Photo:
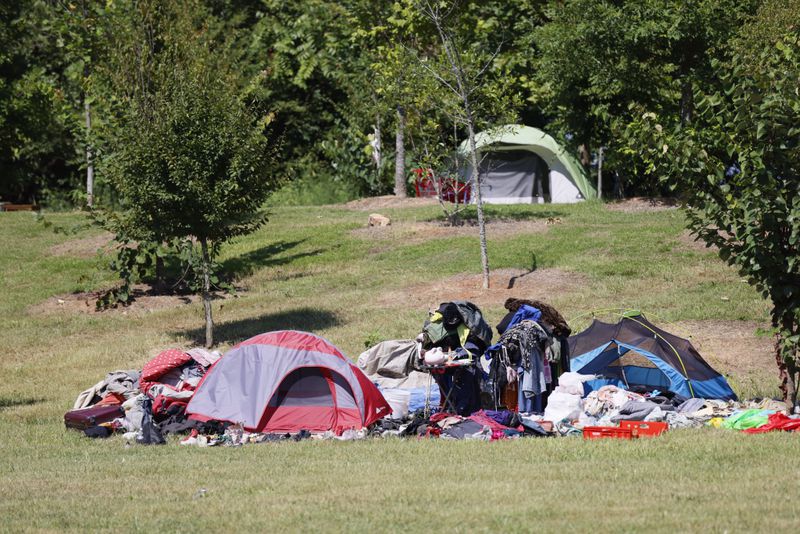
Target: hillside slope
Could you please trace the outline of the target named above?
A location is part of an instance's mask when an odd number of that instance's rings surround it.
[[[114,283],[100,256],[108,237],[88,229],[73,235],[56,234],[40,225],[27,213],[0,214],[0,313],[5,350],[0,362],[0,509],[8,528],[78,529],[131,527],[135,530],[204,528],[227,516],[246,529],[259,528],[269,518],[277,530],[321,528],[393,530],[400,527],[458,529],[527,529],[525,510],[548,503],[551,512],[540,527],[613,528],[635,511],[651,510],[628,524],[635,529],[701,529],[709,518],[735,529],[765,529],[762,512],[776,529],[798,519],[796,508],[774,497],[794,476],[782,469],[796,449],[796,436],[743,436],[712,431],[678,432],[652,443],[585,443],[580,440],[547,440],[502,444],[399,442],[346,444],[330,443],[285,444],[233,450],[188,450],[176,446],[124,449],[120,441],[94,442],[63,430],[61,418],[78,393],[116,369],[138,368],[161,349],[198,343],[202,335],[202,305],[189,298],[147,296],[126,309],[94,313],[91,292]],[[222,349],[259,332],[286,328],[313,331],[329,339],[352,357],[377,340],[415,337],[430,308],[445,300],[469,299],[482,308],[491,325],[500,320],[506,297],[539,298],[555,305],[578,331],[590,322],[592,311],[624,307],[642,310],[661,327],[688,337],[742,396],[777,395],[771,340],[755,331],[768,326],[768,305],[730,268],[686,235],[678,209],[602,205],[489,207],[488,233],[492,288],[481,290],[477,228],[444,228],[437,206],[411,203],[379,206],[394,222],[387,228],[367,228],[367,215],[378,207],[368,204],[274,209],[267,226],[223,249],[222,264],[241,288],[236,296],[215,301],[216,336]],[[658,490],[636,505],[615,497],[643,484]],[[501,505],[477,515],[469,503],[473,494],[491,495]],[[81,220],[79,214],[50,214],[47,219],[67,228]],[[508,463],[529,466],[531,480],[520,480]],[[690,501],[684,490],[703,484],[700,501]],[[729,497],[733,481],[742,484],[741,499]],[[170,507],[166,494],[181,499],[179,507]],[[729,504],[736,503],[736,518],[728,513]]]

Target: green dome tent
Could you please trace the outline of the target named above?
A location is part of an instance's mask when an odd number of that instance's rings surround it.
[[[542,202],[547,195],[552,203],[573,203],[588,199],[596,198],[597,194],[585,171],[576,158],[567,152],[566,148],[549,135],[538,129],[522,125],[506,125],[476,134],[476,147],[482,158],[481,168],[483,201],[487,203],[504,204]],[[468,161],[469,151],[468,141],[464,140],[459,147],[459,154],[466,162],[466,167],[462,173],[471,182],[473,173]],[[549,172],[546,178],[542,161],[548,166]]]

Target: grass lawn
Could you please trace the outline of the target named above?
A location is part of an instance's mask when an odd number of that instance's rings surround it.
[[[127,447],[118,439],[93,442],[63,428],[62,417],[79,393],[113,370],[138,368],[163,348],[192,345],[202,338],[202,305],[173,298],[147,298],[127,309],[96,313],[74,293],[104,288],[115,282],[94,250],[104,241],[95,229],[67,235],[44,228],[28,213],[0,213],[0,321],[5,348],[0,365],[0,531],[97,529],[146,531],[249,530],[462,530],[797,531],[800,524],[797,457],[800,435],[746,435],[715,429],[670,432],[662,438],[629,442],[546,439],[491,443],[386,440],[355,443],[307,442],[251,445],[239,448]],[[505,297],[541,298],[557,306],[577,331],[590,323],[592,310],[625,307],[641,309],[655,322],[692,340],[743,397],[778,394],[769,338],[753,333],[768,326],[768,305],[730,268],[685,235],[679,210],[615,210],[597,202],[572,206],[522,206],[490,208],[488,234],[493,288],[480,290],[477,230],[440,228],[435,205],[359,210],[345,206],[274,208],[268,225],[224,248],[222,262],[243,289],[235,297],[215,301],[216,336],[222,349],[260,332],[288,328],[311,331],[328,338],[353,358],[376,340],[414,337],[430,308],[445,300],[465,297],[479,305],[492,325],[500,321]],[[394,219],[390,228],[365,229],[368,213],[378,210]],[[81,221],[79,214],[48,214],[47,219],[67,229]]]

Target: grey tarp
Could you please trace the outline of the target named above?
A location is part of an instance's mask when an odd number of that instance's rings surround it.
[[[370,348],[361,354],[356,362],[358,366],[370,380],[384,388],[407,388],[426,387],[429,382],[429,375],[414,370],[414,360],[418,358],[419,352],[417,344],[414,340],[391,340],[381,342]]]

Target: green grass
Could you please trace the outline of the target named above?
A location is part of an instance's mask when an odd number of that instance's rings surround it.
[[[800,517],[795,501],[797,435],[748,436],[719,430],[675,431],[660,439],[631,442],[592,442],[563,438],[486,444],[438,441],[371,441],[363,443],[289,443],[254,445],[236,449],[186,449],[179,446],[126,448],[118,438],[98,443],[63,430],[62,417],[78,393],[112,370],[137,368],[161,349],[193,343],[202,333],[202,307],[196,304],[155,310],[85,314],[39,311],[38,306],[51,296],[106,287],[114,278],[100,269],[106,260],[96,256],[54,256],[49,249],[56,244],[93,235],[90,229],[70,237],[44,228],[26,213],[0,214],[0,319],[4,343],[0,374],[0,530],[318,530],[500,530],[757,531],[796,530]],[[428,310],[381,297],[458,274],[479,274],[477,236],[377,240],[361,230],[369,212],[333,207],[274,207],[270,222],[262,229],[223,248],[222,262],[244,288],[237,298],[215,302],[216,334],[223,348],[259,332],[280,328],[306,329],[325,336],[353,357],[375,340],[412,337],[417,333]],[[630,307],[653,313],[662,321],[725,320],[768,324],[768,305],[712,252],[687,246],[682,237],[684,221],[680,211],[627,213],[611,211],[596,202],[573,206],[516,206],[489,209],[490,219],[529,221],[559,216],[561,223],[533,233],[489,233],[491,268],[529,269],[535,256],[537,267],[582,275],[586,287],[551,299],[568,319],[596,309]],[[755,376],[731,376],[733,384],[746,384],[746,394],[776,394],[774,371],[767,367]],[[438,218],[437,207],[379,210],[393,218],[401,236],[404,223]],[[477,300],[492,325],[502,317],[502,307]],[[49,214],[48,219],[67,227],[80,221],[79,214]],[[586,315],[573,323],[579,328],[589,323]]]

